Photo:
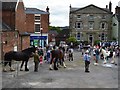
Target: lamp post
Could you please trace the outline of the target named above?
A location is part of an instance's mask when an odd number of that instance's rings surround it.
[[[41,49],[42,47],[42,32],[43,28],[40,28],[41,36]]]

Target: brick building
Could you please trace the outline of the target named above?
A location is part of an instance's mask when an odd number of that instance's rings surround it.
[[[1,52],[0,56],[0,60],[3,60],[3,55],[7,52],[12,50],[17,51],[18,49],[19,40],[19,36],[18,31],[15,31],[8,26],[8,25],[3,22],[0,24],[1,26],[0,27],[2,27],[2,32],[0,32],[1,36],[1,43],[0,41],[1,45],[1,51],[0,52]]]
[[[77,37],[75,38],[79,41],[86,41],[92,44],[93,45],[96,40],[107,41],[107,40],[111,40],[111,36],[110,38],[112,27],[111,28],[112,17],[111,19],[112,15],[111,8],[112,8],[112,4],[110,1],[109,5],[109,9],[107,5],[106,8],[101,8],[96,6],[92,4],[81,8],[74,8],[70,6],[69,22],[70,32],[71,36]]]
[[[20,46],[18,45],[20,44],[19,41],[19,31],[14,29],[17,27],[15,27],[16,23],[15,25],[16,12],[17,12],[16,8],[17,8],[16,6],[18,2],[2,2],[2,13],[0,18],[2,19],[2,23],[0,23],[1,27],[2,27],[1,30],[2,28],[0,35],[1,33],[1,54],[0,58],[3,59],[3,57],[4,53],[5,53],[11,50],[16,50],[16,51],[18,50]]]
[[[48,34],[49,20],[49,9],[47,6],[46,11],[40,10],[36,8],[26,8],[25,13],[26,11],[26,32],[30,33],[30,41],[31,45],[40,46],[42,45],[42,47],[46,45],[47,43],[48,45]]]
[[[40,35],[40,32],[35,33],[37,32],[35,30],[39,28],[39,29],[42,28],[42,39],[43,37],[42,41],[45,41],[42,43],[48,43],[48,37],[47,37],[49,22],[49,9],[47,6],[46,10],[47,10],[46,12],[41,10],[41,12],[42,14],[39,13],[40,17],[40,20],[36,20],[34,19],[39,17],[38,16],[36,17],[34,16],[38,13],[30,14],[26,13],[27,8],[26,11],[24,5],[24,4],[22,0],[14,0],[14,2],[6,2],[3,0],[2,5],[1,4],[2,9],[0,13],[3,13],[0,16],[0,17],[2,20],[0,23],[0,27],[3,27],[1,28],[0,29],[0,38],[1,42],[0,47],[1,51],[0,49],[0,60],[4,58],[3,57],[4,53],[5,53],[11,50],[18,51],[20,51],[30,46],[31,37],[36,34]],[[40,21],[39,23],[41,26],[36,25],[36,27],[35,27],[35,23],[37,23],[38,25],[38,21]],[[29,15],[34,17],[33,18],[29,17]],[[44,38],[43,36],[45,36],[45,40]],[[32,22],[33,20],[33,24]]]

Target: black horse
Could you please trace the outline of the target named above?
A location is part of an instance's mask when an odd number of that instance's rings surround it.
[[[11,68],[11,61],[13,60],[18,61],[22,61],[21,67],[19,68],[22,68],[25,61],[25,71],[29,71],[28,67],[27,69],[27,64],[29,59],[35,51],[36,49],[34,46],[29,48],[28,48],[18,52],[14,51],[10,51],[6,53],[5,52],[4,59],[4,66],[3,71],[6,71],[5,67],[9,62],[10,70],[14,70]]]

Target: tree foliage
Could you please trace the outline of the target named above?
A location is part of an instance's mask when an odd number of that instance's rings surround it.
[[[66,40],[69,42],[73,42],[73,43],[77,42],[76,38],[74,37],[70,37]]]
[[[62,30],[58,27],[52,26],[49,26],[49,30],[54,30],[58,32],[58,33]]]

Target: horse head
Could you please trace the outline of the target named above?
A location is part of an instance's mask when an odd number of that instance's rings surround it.
[[[21,51],[23,52],[27,54],[27,55],[31,57],[33,54],[34,52],[35,54],[36,49],[33,45],[32,47],[27,48]]]

